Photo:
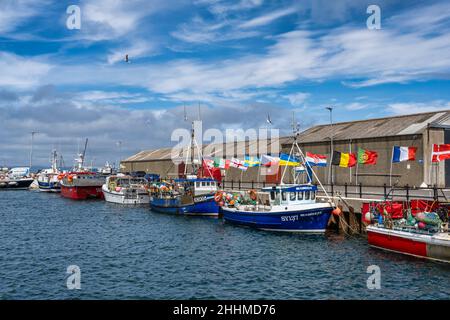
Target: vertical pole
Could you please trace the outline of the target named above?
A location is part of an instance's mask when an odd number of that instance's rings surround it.
[[[331,129],[330,138],[330,161],[332,161],[334,149],[334,145],[333,141],[334,137],[333,126],[333,120],[332,115],[333,107],[327,107],[326,109],[330,111],[330,131]],[[333,184],[334,180],[333,173],[333,167],[334,166],[330,165],[329,176],[328,182],[329,184]]]
[[[390,186],[392,189],[392,176],[393,160],[394,147],[393,145],[391,152],[390,170],[389,181]]]

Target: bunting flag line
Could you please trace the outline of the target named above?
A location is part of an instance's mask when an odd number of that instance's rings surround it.
[[[357,160],[359,164],[363,164],[376,165],[378,156],[378,153],[374,151],[367,150],[360,148],[358,150],[358,158]]]
[[[274,166],[278,166],[280,161],[280,159],[279,157],[275,157],[267,155],[262,155],[261,160],[262,167],[263,166],[267,167]]]
[[[405,161],[414,161],[415,159],[417,149],[416,147],[412,147],[394,146],[393,149],[392,159],[392,163],[397,163]]]
[[[239,169],[243,171],[246,171],[248,167],[245,166],[245,162],[236,158],[232,158],[230,161],[230,167],[238,168]]]
[[[246,156],[244,162],[246,167],[256,167],[260,166],[261,162],[261,161],[258,157]]]
[[[291,166],[296,167],[300,165],[300,160],[293,156],[291,156],[287,154],[282,153],[280,156],[279,166]]]
[[[432,156],[432,162],[439,162],[448,159],[450,159],[450,144],[443,144],[437,145],[439,144],[435,144],[433,145]]]
[[[305,159],[309,166],[317,166],[326,167],[327,165],[327,158],[325,155],[315,154],[308,152],[306,152],[306,157]]]
[[[357,164],[356,155],[353,153],[343,153],[336,151],[333,152],[332,165],[343,167],[353,167]]]

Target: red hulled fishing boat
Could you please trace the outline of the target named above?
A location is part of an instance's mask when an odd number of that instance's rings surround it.
[[[61,182],[61,195],[66,198],[77,200],[83,200],[92,198],[97,199],[103,199],[102,185],[106,182],[106,175],[88,170],[83,166],[88,139],[86,139],[85,147],[83,153],[79,154],[77,159],[75,168],[70,172],[58,175],[58,178]]]
[[[423,211],[414,204],[409,203],[404,206],[400,203],[390,203],[370,212],[366,213],[365,221],[372,223],[366,228],[369,245],[376,248],[421,258],[450,263],[450,236],[448,228],[448,209],[435,202],[429,206]]]

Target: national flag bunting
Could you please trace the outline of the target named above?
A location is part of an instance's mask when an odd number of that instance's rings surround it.
[[[245,158],[244,162],[246,167],[256,167],[260,166],[261,162],[261,160],[257,157],[249,156],[245,156]]]
[[[306,152],[306,157],[305,159],[309,166],[319,166],[326,167],[327,165],[327,158],[325,155],[315,154],[308,152]]]
[[[393,147],[392,162],[395,163],[406,161],[414,161],[417,149],[416,147],[411,147],[395,146]]]
[[[377,163],[378,153],[374,151],[367,150],[360,148],[358,150],[358,158],[357,160],[359,164],[367,164],[374,165]]]
[[[263,166],[267,167],[274,166],[278,166],[280,161],[280,159],[279,157],[275,157],[267,155],[262,155],[261,160],[262,167]]]
[[[245,162],[241,160],[236,158],[232,158],[230,161],[230,167],[232,167],[237,168],[241,170],[246,171],[248,167],[245,166]]]
[[[332,165],[337,165],[341,167],[351,167],[355,166],[357,162],[355,153],[344,153],[336,151],[333,151]]]
[[[291,166],[296,167],[300,165],[300,160],[295,157],[294,156],[282,153],[280,156],[280,160],[279,165],[282,166]]]
[[[432,158],[432,162],[439,162],[448,159],[450,159],[450,144],[443,144],[437,145],[439,144],[435,144],[433,145]]]

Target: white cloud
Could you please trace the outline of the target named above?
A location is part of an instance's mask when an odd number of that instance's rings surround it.
[[[277,10],[266,14],[255,18],[241,24],[239,28],[252,28],[266,25],[272,22],[285,16],[293,14],[297,12],[297,9],[294,7],[289,7],[291,8],[286,8]]]
[[[27,19],[36,15],[48,4],[48,0],[42,0],[38,1],[34,0],[0,0],[0,35],[16,30],[18,26],[27,21]]]
[[[298,106],[302,105],[305,101],[305,100],[309,98],[310,94],[308,93],[301,92],[299,93],[285,95],[285,98],[289,100],[291,105],[294,106]]]
[[[24,88],[31,87],[39,84],[42,79],[46,76],[51,69],[51,65],[36,58],[25,58],[13,54],[0,51],[0,86]]]
[[[430,112],[444,110],[450,110],[450,102],[446,101],[438,100],[433,101],[417,103],[418,102],[402,103],[393,103],[388,105],[387,111],[391,113],[396,115],[409,114],[426,112]]]

